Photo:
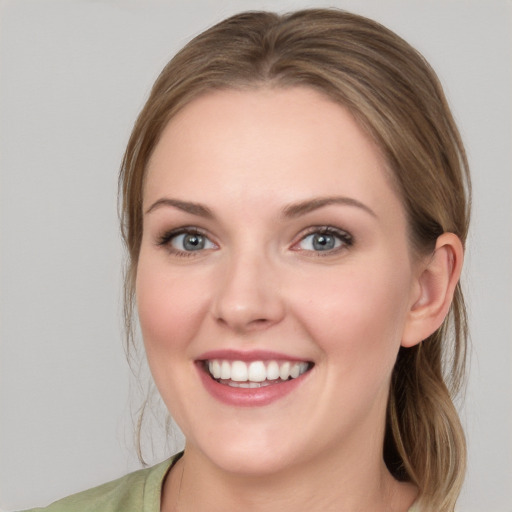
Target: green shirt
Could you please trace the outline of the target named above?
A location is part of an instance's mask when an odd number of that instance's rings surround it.
[[[88,490],[75,494],[55,502],[47,507],[33,509],[25,512],[160,512],[161,490],[164,479],[174,462],[178,460],[181,454],[179,454],[155,466],[137,471],[118,479]]]
[[[24,512],[160,512],[161,500],[161,491],[164,479],[174,463],[181,457],[181,453],[161,463],[152,467],[134,472],[116,480],[65,498],[54,503],[45,508],[32,509]],[[414,506],[407,512],[415,512]]]

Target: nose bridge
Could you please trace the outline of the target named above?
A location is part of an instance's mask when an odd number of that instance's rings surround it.
[[[250,243],[231,252],[224,263],[224,267],[219,278],[213,311],[215,318],[220,322],[238,331],[251,330],[264,327],[276,323],[281,319],[284,312],[284,307],[279,287],[279,282],[276,262],[263,247]]]

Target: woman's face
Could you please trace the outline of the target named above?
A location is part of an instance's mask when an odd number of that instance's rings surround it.
[[[391,184],[379,152],[345,109],[308,88],[213,92],[193,101],[168,123],[149,163],[144,192],[144,228],[136,281],[138,311],[149,363],[158,388],[168,408],[187,438],[187,448],[225,470],[254,474],[276,471],[323,456],[359,457],[362,452],[381,452],[390,376],[418,288],[415,264],[410,252],[403,206]]]

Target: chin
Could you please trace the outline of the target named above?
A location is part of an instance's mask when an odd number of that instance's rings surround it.
[[[207,459],[213,465],[225,472],[250,477],[270,475],[284,471],[298,463],[298,455],[304,452],[297,448],[296,444],[288,445],[285,441],[274,436],[268,437],[246,432],[246,436],[235,436],[231,435],[225,436],[215,435],[215,443],[204,443],[195,445],[187,441],[186,450],[200,451],[202,457]]]
[[[250,449],[252,450],[232,448],[234,449],[228,449],[216,450],[211,453],[209,458],[219,468],[226,472],[248,477],[263,477],[282,472],[295,465],[297,461],[291,460],[291,456],[295,460],[296,454],[287,455],[270,449],[264,452],[260,450]]]

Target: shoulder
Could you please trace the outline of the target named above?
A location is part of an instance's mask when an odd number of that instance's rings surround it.
[[[24,512],[139,512],[160,512],[160,497],[163,480],[175,461],[179,459],[180,453],[170,459],[152,467],[136,471],[116,480],[62,499],[44,508],[32,509]]]

